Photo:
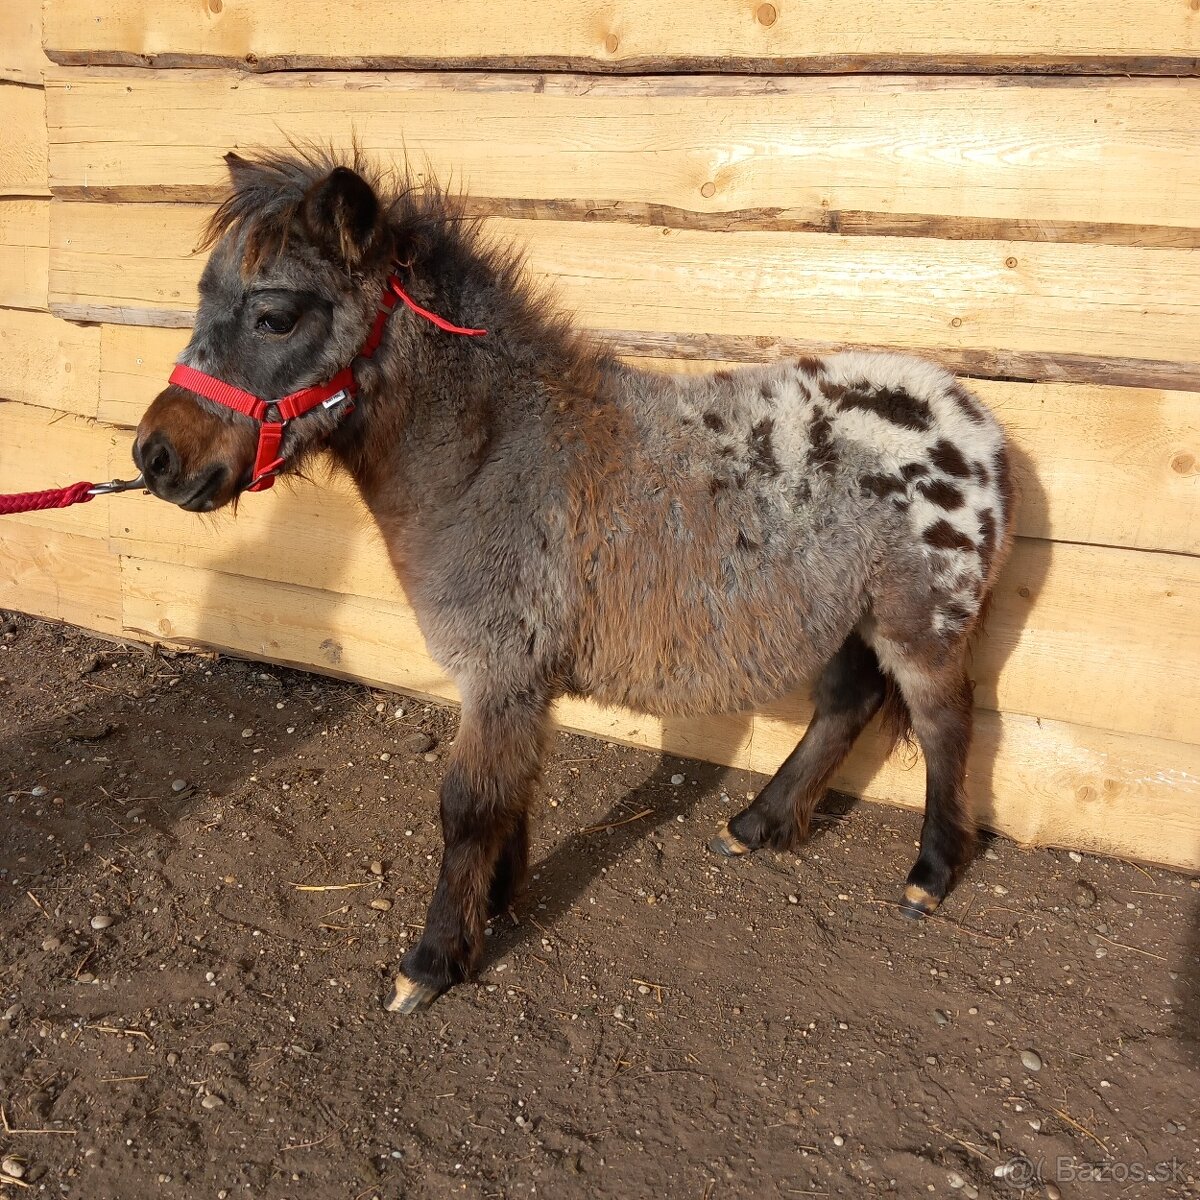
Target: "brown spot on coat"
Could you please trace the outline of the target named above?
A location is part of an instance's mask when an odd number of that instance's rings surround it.
[[[944,480],[921,481],[917,486],[922,495],[932,503],[944,509],[951,511],[962,506],[964,499],[962,493],[958,488]]]
[[[811,447],[806,458],[810,466],[830,474],[836,470],[838,460],[833,448],[831,436],[831,420],[822,412],[810,421],[809,432]]]
[[[971,469],[961,452],[954,444],[943,438],[938,441],[933,448],[930,458],[934,466],[946,474],[959,478],[968,478],[971,474]]]
[[[945,550],[968,551],[975,551],[976,547],[974,542],[962,532],[943,519],[928,527],[923,534],[923,540],[931,546]]]
[[[841,400],[842,397],[846,395],[848,389],[842,384],[830,382],[822,376],[818,381],[819,390],[825,398],[835,403]]]
[[[926,475],[930,472],[925,464],[917,462],[913,462],[904,465],[901,470],[901,475],[907,482]]]
[[[903,493],[906,489],[905,481],[895,476],[878,474],[871,474],[862,476],[859,481],[862,494],[883,498],[896,493]]]
[[[796,367],[799,373],[816,378],[824,375],[826,371],[825,363],[817,357],[805,355],[797,358]]]
[[[1001,520],[1007,525],[1012,525],[1012,517],[1015,507],[1015,488],[1012,478],[1010,460],[1006,449],[1002,447],[996,452],[993,462],[993,468],[1003,505]]]
[[[732,380],[732,372],[726,369],[722,369],[714,372],[713,378],[723,382],[728,382]]]
[[[991,508],[982,511],[979,515],[979,519],[981,530],[979,550],[985,573],[989,572],[996,545],[996,521]]]
[[[848,389],[837,399],[838,407],[843,411],[854,409],[868,412],[899,427],[917,431],[929,430],[933,417],[932,411],[928,403],[901,389],[863,387],[856,389]]]
[[[706,412],[703,416],[703,422],[706,427],[716,432],[722,432],[725,428],[725,422],[719,415],[713,412]]]
[[[985,417],[974,397],[965,387],[958,383],[953,383],[948,390],[948,394],[963,414],[975,423],[980,424],[984,423]]]
[[[750,438],[750,465],[752,470],[760,470],[772,477],[779,476],[781,468],[775,455],[772,439],[774,421],[770,418],[763,418],[752,427]]]

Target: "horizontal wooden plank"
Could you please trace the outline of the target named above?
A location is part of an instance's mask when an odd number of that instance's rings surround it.
[[[526,242],[532,271],[553,281],[564,301],[588,327],[650,333],[709,333],[751,338],[764,334],[786,337],[803,328],[806,337],[931,348],[945,345],[983,352],[1007,350],[1200,362],[1200,256],[1184,251],[1083,246],[945,242],[922,239],[840,238],[801,234],[745,233],[735,238],[700,232],[564,223],[496,221],[496,234]]]
[[[30,85],[41,85],[43,70],[51,65],[42,50],[42,0],[6,0],[0,7],[0,79],[10,80]]]
[[[976,702],[984,707],[1200,744],[1200,675],[1193,667],[1200,659],[1200,557],[1020,539],[997,583],[985,633],[975,648],[971,674],[977,679]]]
[[[50,201],[43,199],[0,199],[0,307],[8,307],[43,310],[47,309],[50,221]]]
[[[83,481],[97,482],[109,479],[108,465],[118,440],[127,445],[129,434],[74,415],[5,401],[0,404],[0,493],[33,492]],[[127,497],[102,498],[64,509],[24,514],[20,520],[34,527],[101,538],[108,534],[107,504],[120,502]],[[4,516],[4,530],[11,518]]]
[[[1013,715],[979,714],[970,769],[979,812],[989,826],[1026,842],[1073,846],[1194,868],[1200,865],[1200,751],[1191,746]],[[291,664],[438,697],[454,696],[448,681],[424,651],[420,633],[405,606],[131,558],[122,559],[123,620],[126,631],[151,638],[219,648],[258,659]],[[556,715],[561,725],[608,738],[767,772],[774,770],[794,745],[811,710],[798,698],[769,713],[693,721],[664,721],[578,702],[560,704]],[[871,798],[917,807],[922,801],[923,771],[902,755],[885,758],[877,735],[871,731],[836,778],[834,784]]]
[[[734,93],[713,77],[639,79],[498,75],[483,89],[479,76],[447,73],[246,75],[230,72],[90,69],[55,73],[46,82],[52,185],[58,195],[76,198],[213,201],[228,183],[221,156],[229,149],[279,144],[281,112],[290,138],[326,145],[349,141],[348,111],[359,146],[383,165],[412,161],[416,168],[459,183],[484,215],[620,220],[693,228],[780,228],[1027,240],[1122,241],[1133,244],[1200,245],[1200,80],[1091,80],[1086,87],[979,78],[780,78]]]
[[[450,21],[438,6],[384,6],[376,0],[344,0],[333,13],[322,0],[297,0],[285,7],[265,8],[248,0],[193,6],[170,0],[116,0],[100,9],[88,0],[48,0],[45,15],[46,51],[55,62],[172,66],[226,64],[262,69],[405,66],[449,68],[458,65],[601,71],[905,70],[914,68],[1040,70],[1115,69],[1189,73],[1200,53],[1200,33],[1189,5],[1140,0],[1051,0],[1032,13],[1026,0],[941,0],[900,7],[877,0],[824,0],[791,8],[778,2],[725,4],[661,0],[616,0],[599,7],[590,0],[562,0],[551,9],[523,0],[498,5],[486,0],[459,0]]]
[[[0,308],[0,399],[93,417],[98,414],[101,330],[98,326],[81,326],[55,318],[51,314]]]
[[[115,635],[122,633],[121,610],[120,559],[110,553],[105,540],[79,533],[54,530],[26,522],[23,518],[4,516],[0,534],[0,608],[65,621],[89,630]]]
[[[49,196],[47,137],[45,114],[45,93],[38,88],[0,81],[0,126],[5,132],[0,144],[0,196]]]
[[[891,342],[872,342],[788,336],[630,331],[626,329],[595,329],[594,336],[619,354],[632,359],[663,358],[702,363],[708,360],[724,360],[735,365],[800,356],[826,354],[849,348],[876,350],[910,349],[932,358],[950,370],[967,378],[1072,383],[1092,383],[1114,387],[1200,391],[1200,369],[1195,362],[1050,351],[976,348],[957,345],[908,346]],[[192,318],[170,310],[134,310],[108,306],[56,306],[62,316],[77,320],[121,321],[136,319],[151,324],[179,327],[191,324]]]
[[[998,413],[1013,443],[1020,504],[1017,531],[1028,537],[1200,555],[1200,394],[1176,391],[1073,384],[1032,384],[978,379],[964,380]]]
[[[1127,247],[987,243],[747,232],[733,238],[713,233],[606,224],[496,220],[487,226],[496,236],[527,247],[531,272],[554,283],[563,303],[586,326],[612,339],[619,350],[652,354],[691,338],[710,357],[758,357],[792,347],[799,329],[805,344],[842,343],[886,345],[930,351],[957,368],[954,355],[1007,376],[1022,354],[1041,371],[1049,357],[1104,375],[1104,364],[1114,358],[1145,363],[1149,382],[1161,385],[1153,366],[1165,366],[1176,387],[1200,386],[1200,256],[1186,250],[1145,250]],[[205,206],[63,202],[52,202],[52,304],[63,315],[156,324],[187,324],[196,303],[195,285],[203,260],[193,252],[209,210]],[[727,339],[740,341],[747,353],[728,353]]]
[[[1024,536],[1136,548],[1200,554],[1200,398],[1193,393],[1067,384],[1032,384],[986,380],[966,381],[999,413],[1018,451],[1016,465],[1021,498],[1017,531]],[[110,424],[134,427],[163,384],[188,335],[181,331],[109,324],[103,327],[99,416]],[[664,370],[709,371],[738,364],[673,360],[630,359],[635,365]]]
[[[972,665],[977,706],[1200,744],[1200,677],[1192,665],[1200,659],[1200,558],[1021,538],[997,585],[986,633],[975,649]],[[112,504],[110,531],[114,548],[130,556],[296,585],[390,603],[403,601],[380,540],[346,481],[321,486],[297,481],[242,503],[237,514],[199,520],[177,508],[155,502],[122,500]],[[127,447],[118,443],[109,473],[115,476],[128,469]]]

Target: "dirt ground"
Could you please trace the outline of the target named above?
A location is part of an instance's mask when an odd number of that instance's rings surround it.
[[[817,832],[800,854],[722,861],[704,851],[705,840],[761,780],[564,733],[556,738],[545,784],[531,889],[511,919],[497,921],[481,975],[412,1019],[381,1010],[398,957],[419,930],[438,860],[437,787],[456,719],[452,709],[285,669],[113,644],[29,619],[0,617],[0,969],[0,1197],[63,1195],[88,1200],[202,1198],[651,1197],[976,1196],[1195,1197],[1200,1176],[1199,883],[1168,871],[991,841],[939,917],[915,926],[894,910],[919,827],[918,814],[831,798]]]

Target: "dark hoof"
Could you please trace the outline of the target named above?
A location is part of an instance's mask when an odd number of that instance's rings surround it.
[[[393,996],[384,1004],[387,1011],[409,1015],[428,1007],[440,994],[439,990],[428,985],[417,983],[401,973],[395,977]]]
[[[918,920],[934,912],[941,902],[939,898],[918,885],[910,884],[905,889],[900,907],[901,914],[913,920]]]
[[[709,843],[709,848],[712,852],[727,857],[740,857],[750,852],[751,848],[730,832],[729,828],[726,824]]]

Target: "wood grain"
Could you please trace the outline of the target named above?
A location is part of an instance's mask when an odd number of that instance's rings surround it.
[[[246,75],[221,71],[89,70],[53,73],[46,84],[53,189],[65,199],[216,201],[228,182],[221,156],[228,150],[282,145],[283,135],[318,144],[348,145],[352,134],[371,157],[385,166],[411,160],[418,174],[430,172],[471,193],[471,210],[485,216],[625,222],[717,231],[760,229],[1028,241],[1105,241],[1139,245],[1200,245],[1200,80],[1094,80],[1088,88],[982,78],[779,78],[756,92],[731,94],[718,77],[684,77],[652,91],[654,80],[498,75],[486,90],[477,76],[450,73]]]
[[[0,493],[40,491],[81,481],[98,482],[109,479],[108,465],[117,441],[128,444],[128,434],[76,416],[12,402],[0,403]],[[101,498],[68,508],[21,515],[21,522],[33,527],[100,538],[107,536],[109,517],[105,506],[131,497]],[[5,516],[3,530],[11,518]]]
[[[181,330],[128,325],[102,325],[101,330],[101,362],[98,417],[109,424],[135,428],[145,410],[163,388],[178,355],[188,341],[188,333]]]
[[[98,326],[81,326],[55,318],[46,313],[0,308],[0,398],[87,417],[97,416],[99,397],[101,332]],[[0,426],[4,419],[0,409]]]
[[[989,826],[1025,842],[1072,846],[1195,868],[1200,862],[1200,752],[1193,746],[1009,714],[980,713],[969,778],[980,814]],[[124,629],[141,637],[219,648],[256,659],[314,668],[325,673],[442,698],[454,697],[447,679],[427,655],[412,617],[401,605],[130,558],[121,560]],[[690,722],[667,722],[577,702],[559,705],[556,716],[561,725],[609,739],[681,753],[765,772],[773,770],[795,743],[810,712],[806,703],[797,699],[767,714]],[[884,760],[877,735],[870,733],[834,781],[836,785],[877,800],[917,807],[922,802],[923,770],[901,756]]]
[[[50,201],[43,199],[0,199],[0,307],[46,310],[48,301],[50,214]]]
[[[43,70],[52,66],[42,51],[42,0],[5,0],[0,6],[0,79],[9,80],[29,85],[41,85]]]
[[[788,336],[693,333],[661,333],[620,329],[597,329],[594,336],[615,351],[631,359],[672,360],[702,365],[709,360],[741,364],[813,354],[825,354],[848,348],[883,350],[905,349],[924,354],[960,375],[974,379],[1016,380],[1070,383],[1090,383],[1125,388],[1200,391],[1200,365],[1192,361],[1178,361],[1119,356],[1002,348],[985,349],[946,344],[914,347],[895,343]],[[60,306],[55,310],[79,320],[120,320],[136,314],[130,309],[84,306]],[[192,322],[171,309],[135,313],[153,323],[181,327]]]
[[[822,0],[793,8],[748,2],[715,4],[669,0],[615,0],[600,7],[589,0],[563,0],[551,10],[527,0],[459,0],[451,21],[439,6],[382,6],[375,0],[296,0],[284,7],[229,0],[220,5],[183,5],[174,0],[113,0],[101,9],[87,0],[47,0],[44,41],[55,62],[170,66],[228,64],[263,70],[307,67],[455,66],[648,72],[675,71],[834,71],[927,69],[936,62],[942,70],[1113,70],[1191,73],[1200,54],[1200,33],[1188,4],[1137,0],[1048,0],[1033,14],[1023,0],[940,0],[900,7],[877,0]]]
[[[38,88],[0,81],[0,129],[4,129],[4,137],[0,141],[0,196],[49,197],[47,135],[44,92]]]

